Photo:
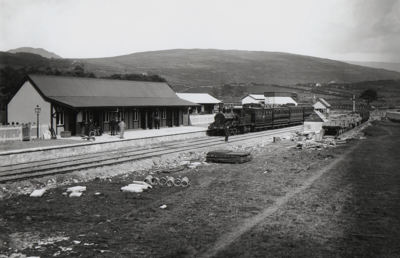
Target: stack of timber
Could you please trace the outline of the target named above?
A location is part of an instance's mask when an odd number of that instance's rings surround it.
[[[387,118],[392,121],[395,122],[400,122],[400,110],[388,110],[386,113]]]
[[[228,150],[217,150],[215,151],[211,151],[207,153],[206,160],[207,162],[226,163],[244,163],[252,160],[252,155],[248,152],[236,152]]]

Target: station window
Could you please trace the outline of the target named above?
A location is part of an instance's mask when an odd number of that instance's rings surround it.
[[[63,125],[64,123],[64,112],[57,112],[56,117],[57,125]]]
[[[162,112],[162,119],[166,119],[166,111],[165,108]]]
[[[103,118],[104,122],[109,122],[110,118],[110,112],[104,112],[104,120]]]
[[[138,112],[139,111],[135,110],[133,112],[133,121],[138,121]]]
[[[118,114],[118,119],[120,122],[123,118],[124,120],[124,112],[123,111],[119,111]]]
[[[87,122],[91,120],[89,119],[93,119],[93,115],[92,112],[88,111],[83,111],[83,122]]]

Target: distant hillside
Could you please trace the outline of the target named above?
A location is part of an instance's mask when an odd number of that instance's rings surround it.
[[[140,73],[154,73],[166,78],[169,82],[180,90],[205,85],[221,85],[225,83],[254,83],[287,85],[299,83],[316,82],[324,83],[333,81],[338,82],[351,82],[390,79],[400,79],[400,73],[386,70],[369,68],[338,61],[313,57],[285,53],[271,52],[227,50],[201,49],[179,49],[160,51],[144,52],[121,56],[105,58],[83,59],[79,61],[85,62],[85,68],[97,74],[103,74],[131,72]]]
[[[15,68],[28,68],[30,67],[41,68],[64,69],[71,68],[73,65],[73,61],[66,59],[52,59],[46,58],[36,54],[28,53],[15,53],[15,54],[7,52],[0,52],[0,68],[8,66]]]
[[[162,76],[177,90],[182,91],[201,86],[220,86],[224,84],[259,84],[294,85],[300,83],[354,82],[393,79],[400,79],[400,73],[397,72],[354,65],[339,61],[285,53],[249,51],[201,49],[178,50],[144,52],[114,57],[87,59],[48,59],[36,54],[22,53],[13,54],[6,52],[0,52],[0,67],[9,66],[17,68],[26,67],[35,67],[41,69],[49,69],[70,70],[78,64],[82,66],[86,72],[93,73],[97,76],[108,76],[112,74],[138,73],[155,74]]]
[[[12,53],[30,53],[39,55],[46,58],[56,58],[54,59],[62,58],[62,57],[52,52],[46,50],[42,48],[41,48],[22,47],[19,48],[13,49],[7,51],[7,52]]]
[[[351,64],[359,65],[364,66],[370,67],[383,69],[400,72],[400,63],[386,62],[367,62],[349,61],[345,61]]]

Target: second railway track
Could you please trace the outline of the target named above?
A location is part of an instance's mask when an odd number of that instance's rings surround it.
[[[170,154],[187,151],[197,150],[202,148],[219,146],[226,143],[219,137],[202,137],[182,142],[171,142],[143,149],[138,147],[115,150],[102,151],[80,155],[33,161],[16,164],[0,166],[0,182],[12,181],[64,173],[68,173],[81,170],[97,168],[98,167],[109,166]],[[298,130],[299,126],[285,128],[240,135],[236,135],[231,138],[230,142],[237,142],[249,140],[261,137],[269,137],[278,134],[292,132]]]

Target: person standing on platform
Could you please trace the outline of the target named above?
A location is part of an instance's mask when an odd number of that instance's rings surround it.
[[[115,135],[115,130],[116,124],[115,126],[116,122],[114,117],[113,117],[110,122],[109,124],[110,126],[110,131],[112,136]]]
[[[124,138],[125,124],[124,120],[122,118],[118,125],[119,126],[120,134],[120,138],[122,139]]]
[[[94,128],[94,124],[93,119],[89,119],[88,128],[88,134],[86,135],[91,136],[95,136]]]
[[[228,141],[230,134],[229,127],[230,126],[226,125],[224,127],[225,138],[225,142],[229,142]]]
[[[154,116],[155,125],[155,129],[160,129],[160,118],[158,110],[156,113],[155,111],[155,118]]]

